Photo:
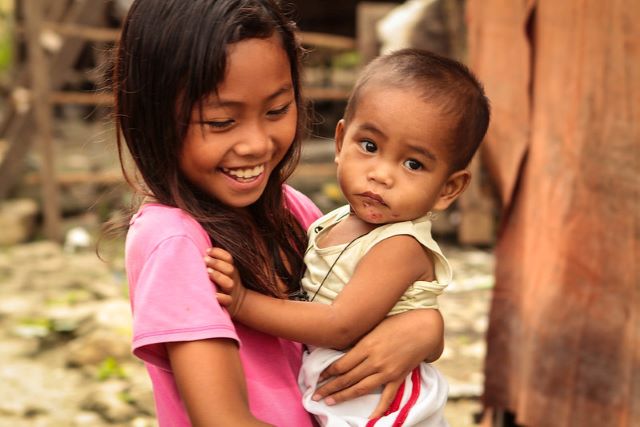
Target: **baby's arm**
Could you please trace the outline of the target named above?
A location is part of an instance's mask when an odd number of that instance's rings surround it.
[[[238,286],[232,285],[234,304],[230,310],[236,319],[254,329],[292,340],[323,347],[338,348],[348,347],[382,321],[410,284],[422,278],[427,271],[433,268],[432,260],[419,243],[411,236],[399,235],[384,240],[373,247],[360,261],[350,281],[331,305],[276,299]],[[208,264],[216,269],[225,261],[219,260]],[[220,275],[211,277],[223,287]],[[228,275],[229,269],[217,272]]]

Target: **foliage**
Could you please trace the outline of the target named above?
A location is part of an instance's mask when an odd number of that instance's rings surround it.
[[[126,373],[122,366],[118,362],[115,358],[110,356],[103,360],[98,369],[97,376],[100,381],[102,381],[113,378],[118,378],[123,379],[127,377]]]
[[[1,74],[8,70],[12,63],[13,37],[12,39],[13,21],[11,7],[12,2],[0,0],[0,74]]]

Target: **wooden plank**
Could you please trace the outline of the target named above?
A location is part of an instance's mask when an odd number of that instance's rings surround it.
[[[51,94],[51,103],[56,104],[94,105],[113,105],[113,96],[111,93],[99,92],[86,92],[56,91]]]
[[[45,22],[44,28],[65,37],[71,37],[89,41],[106,42],[114,42],[119,39],[120,29],[114,28],[99,28],[71,23],[67,23]]]
[[[338,50],[355,50],[357,47],[355,39],[348,37],[324,33],[310,32],[299,32],[302,44]]]
[[[25,15],[29,68],[32,82],[34,98],[39,101],[33,104],[36,138],[40,149],[41,163],[40,168],[43,179],[42,186],[42,197],[44,216],[44,233],[47,238],[58,241],[61,237],[61,231],[59,192],[55,179],[54,158],[54,151],[52,133],[51,109],[49,103],[49,97],[48,64],[43,50],[40,44],[40,38],[43,12],[42,8],[43,4],[38,0],[26,0]]]
[[[79,184],[87,184],[110,185],[120,184],[125,182],[121,170],[115,170],[113,171],[106,171],[97,173],[77,172],[69,172],[57,174],[56,181],[59,186],[69,186]],[[40,174],[36,173],[30,173],[24,177],[24,184],[29,185],[38,185],[43,182]]]
[[[331,162],[332,163],[302,163],[297,166],[293,174],[292,173],[292,178],[297,179],[310,179],[315,178],[319,179],[324,180],[335,178],[336,174],[336,167],[335,163]]]
[[[317,87],[309,86],[303,88],[303,93],[308,99],[315,100],[345,100],[349,98],[350,92],[350,88],[322,87]]]

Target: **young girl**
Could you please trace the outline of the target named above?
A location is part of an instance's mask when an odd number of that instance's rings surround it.
[[[152,382],[160,426],[247,426],[271,424],[279,426],[311,426],[314,422],[301,406],[297,378],[301,362],[301,345],[232,322],[217,300],[201,258],[212,243],[232,253],[247,288],[271,297],[285,298],[299,289],[306,238],[304,230],[320,214],[308,199],[283,184],[296,163],[304,121],[299,76],[299,47],[292,24],[284,18],[277,5],[269,0],[138,0],[133,3],[123,27],[114,70],[119,153],[124,157],[124,141],[142,182],[137,188],[146,198],[130,223],[126,244],[126,262],[133,316],[133,353],[144,361]],[[348,354],[345,363],[334,364],[329,371],[339,377],[321,390],[321,395],[332,395],[338,400],[353,397],[385,383],[393,384],[422,359],[437,357],[442,338],[421,335],[418,347],[409,335],[434,325],[441,328],[441,319],[425,313],[380,325]],[[390,357],[397,346],[407,352],[396,367]]]
[[[447,395],[446,383],[434,368],[424,363],[407,377],[393,404],[383,417],[368,419],[381,394],[375,393],[336,405],[319,400],[314,391],[324,368],[342,355],[338,350],[346,348],[386,317],[417,308],[437,308],[436,298],[452,278],[449,264],[431,235],[430,211],[445,209],[465,190],[471,175],[465,168],[485,134],[489,118],[488,102],[479,83],[464,66],[454,61],[421,50],[402,50],[375,60],[366,68],[356,84],[345,113],[336,130],[336,159],[339,184],[349,204],[330,213],[314,222],[309,229],[309,245],[305,256],[306,270],[301,284],[311,300],[319,304],[274,299],[246,288],[233,265],[235,260],[222,249],[212,249],[207,260],[211,277],[228,295],[218,297],[237,320],[257,330],[310,344],[299,379],[305,408],[316,415],[322,426],[389,426],[403,425],[444,426],[443,409]]]

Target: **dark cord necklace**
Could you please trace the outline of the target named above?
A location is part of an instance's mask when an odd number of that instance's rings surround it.
[[[315,298],[329,276],[333,270],[334,267],[337,263],[340,258],[349,247],[355,242],[359,239],[367,235],[369,232],[363,234],[358,236],[350,241],[341,251],[336,258],[332,264],[316,290],[310,300],[312,302]]]
[[[308,301],[312,302],[315,298],[334,268],[340,258],[349,247],[359,239],[365,236],[372,231],[360,235],[348,242],[338,255],[323,278],[320,284],[310,299],[309,298],[307,292],[302,287],[289,295],[289,299],[295,300]],[[350,211],[337,219],[334,224],[338,224],[344,217],[355,214],[352,208],[350,208]],[[318,226],[313,229],[314,233],[319,234],[325,227]],[[305,257],[312,248],[311,244],[305,252]]]

